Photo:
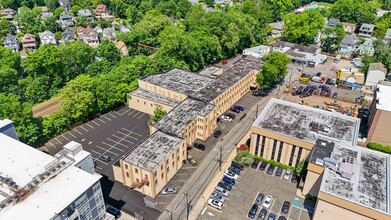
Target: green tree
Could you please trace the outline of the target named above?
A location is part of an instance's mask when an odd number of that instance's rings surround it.
[[[0,67],[8,67],[14,69],[18,71],[20,70],[21,61],[20,60],[20,55],[21,54],[12,52],[12,50],[7,48],[1,47],[0,48]]]
[[[47,6],[48,10],[49,11],[54,12],[58,5],[58,0],[45,0],[45,5]]]
[[[342,23],[338,23],[336,27],[332,28],[326,28],[324,32],[324,33],[326,36],[326,38],[323,38],[322,41],[322,48],[327,52],[333,52],[338,46],[343,39],[345,35],[344,27]]]
[[[302,177],[304,173],[305,174],[307,170],[307,164],[305,160],[301,160],[303,161],[300,161],[300,163],[296,165],[295,173],[300,177]]]
[[[44,25],[45,29],[51,31],[53,33],[55,33],[59,31],[60,29],[59,24],[58,26],[57,19],[54,17],[49,17],[44,20]]]
[[[314,39],[319,33],[323,28],[326,25],[323,17],[318,11],[314,9],[305,10],[302,14],[298,15],[291,13],[284,17],[285,25],[284,25],[286,40],[290,42],[295,43],[307,45],[313,43],[314,43]]]
[[[61,7],[57,8],[54,10],[54,17],[58,19],[59,19],[60,14],[65,11],[65,9]]]
[[[59,134],[70,129],[70,122],[63,109],[60,109],[54,112],[48,117],[43,118],[42,125],[42,134],[43,136],[48,138],[52,137],[57,134]]]
[[[161,118],[167,113],[165,112],[167,111],[163,110],[162,106],[159,105],[156,109],[155,108],[153,120],[156,122],[157,121]]]
[[[26,7],[22,7],[22,8],[21,12],[14,17],[15,20],[19,20],[20,26],[22,27],[22,31],[23,33],[27,33],[27,32],[37,36],[39,32],[42,32],[43,28],[43,26],[41,22],[41,16],[42,12],[40,8],[35,8],[32,10]]]
[[[12,89],[16,89],[15,88],[18,84],[19,73],[14,69],[7,67],[1,67],[0,70],[0,93],[7,92],[8,92]]]
[[[97,47],[98,55],[103,58],[107,60],[113,64],[117,63],[121,58],[121,53],[119,49],[112,43],[107,40],[103,40],[105,41]]]
[[[265,61],[265,62],[262,67],[262,71],[256,75],[256,81],[259,85],[260,87],[264,88],[268,88],[271,84],[280,80],[286,76],[287,74],[287,64],[291,62],[291,59],[286,56],[285,54],[278,52],[272,52],[272,53],[263,57]]]
[[[3,42],[6,35],[10,33],[13,34],[15,34],[15,26],[9,21],[4,18],[3,17],[0,21],[0,41]]]
[[[359,24],[366,23],[371,23],[376,20],[376,16],[377,10],[379,6],[378,4],[371,0],[337,0],[330,8],[330,15],[343,21]]]

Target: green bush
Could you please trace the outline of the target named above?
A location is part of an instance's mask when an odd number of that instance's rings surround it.
[[[239,163],[242,164],[244,166],[249,166],[251,163],[253,159],[253,156],[249,154],[250,155],[246,155],[246,157]]]
[[[316,196],[312,196],[308,194],[306,194],[305,197],[306,199],[311,200],[314,202],[316,202],[317,198]]]
[[[276,166],[281,167],[284,169],[289,169],[293,171],[295,171],[296,168],[294,167],[290,167],[292,166],[285,165],[279,162],[277,162],[273,160],[267,160],[259,156],[253,155],[251,156],[255,159],[259,159],[261,161],[265,161]]]
[[[372,143],[374,142],[370,143],[366,146],[368,146],[368,148],[375,150],[376,150],[390,154],[391,154],[391,146],[383,146],[382,144]]]

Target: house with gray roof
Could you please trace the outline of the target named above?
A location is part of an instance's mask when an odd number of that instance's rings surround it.
[[[330,18],[327,23],[326,29],[327,28],[332,28],[336,27],[339,22],[340,24],[340,20],[339,19],[331,18]]]
[[[366,38],[364,43],[359,46],[359,51],[360,55],[366,55],[364,54],[371,56],[373,56],[375,51],[373,44],[373,41],[377,39],[375,38]]]
[[[339,51],[342,53],[346,53],[357,50],[358,49],[358,45],[359,41],[356,35],[354,34],[349,34],[351,35],[346,35],[340,43],[339,47]]]
[[[120,32],[121,34],[125,34],[130,32],[130,29],[123,25],[121,25],[120,28]]]
[[[110,28],[105,28],[103,29],[102,38],[104,39],[108,39],[110,42],[115,43],[117,41],[117,37],[116,32],[114,27],[108,27]]]
[[[16,33],[21,33],[21,28],[18,21],[11,21],[11,22],[15,27]]]
[[[78,18],[87,17],[85,18],[91,22],[94,22],[94,19],[89,9],[81,9],[83,10],[78,10]]]
[[[3,46],[6,48],[10,49],[14,52],[18,52],[20,48],[20,43],[17,37],[13,35],[9,34],[5,37],[4,43],[3,41]]]
[[[391,40],[391,28],[388,28],[386,32],[385,36],[382,41],[387,45],[388,45],[390,40]]]
[[[284,34],[283,33],[284,29],[283,28],[284,22],[273,22],[275,23],[270,23],[267,25],[271,25],[273,29],[272,29],[271,33],[271,37],[275,38],[280,37]]]
[[[41,33],[39,33],[39,37],[42,45],[46,44],[50,44],[57,45],[56,38],[55,40],[55,35],[51,32],[47,30]]]
[[[70,0],[58,0],[59,4],[59,6],[63,8],[68,12],[71,10],[71,5],[69,1]]]
[[[60,14],[59,19],[63,27],[73,27],[74,25],[73,19],[69,12],[68,12],[65,11]]]
[[[41,15],[41,21],[43,21],[47,18],[52,17],[54,17],[54,14],[51,12],[43,12]]]
[[[64,44],[69,43],[73,41],[76,41],[76,37],[75,32],[76,32],[75,30],[68,27],[66,27],[66,28],[62,34],[62,39],[60,41],[61,44]]]
[[[372,35],[373,31],[375,27],[375,25],[371,24],[363,23],[359,30],[359,34],[357,34],[361,37],[370,38]]]

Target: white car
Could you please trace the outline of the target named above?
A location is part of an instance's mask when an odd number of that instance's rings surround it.
[[[229,170],[225,171],[224,175],[233,179],[236,180],[238,179],[238,175],[234,173],[231,171],[227,171]]]
[[[267,195],[264,201],[263,205],[263,207],[268,208],[269,208],[272,202],[273,198],[272,196],[268,195]]]
[[[228,121],[229,122],[233,120],[229,117],[224,115],[220,117],[223,118],[221,119]]]
[[[289,180],[292,173],[292,171],[288,169],[285,173],[283,178],[286,180]]]
[[[223,203],[219,201],[213,199],[209,199],[208,201],[208,205],[209,205],[214,208],[221,210],[223,207]]]

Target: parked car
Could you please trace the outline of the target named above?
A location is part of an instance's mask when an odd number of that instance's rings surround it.
[[[239,106],[235,105],[234,108],[241,110],[239,111],[244,111],[244,108],[241,106]]]
[[[101,154],[100,156],[99,154],[99,159],[103,161],[107,162],[111,161],[111,157],[107,155],[103,154]]]
[[[267,195],[265,198],[264,202],[263,203],[263,207],[268,208],[269,208],[272,202],[273,198],[271,195]]]
[[[257,168],[260,161],[259,159],[254,159],[251,165],[252,168],[256,169]]]
[[[205,146],[205,145],[199,143],[195,143],[194,146],[194,147],[199,149],[203,151],[204,151],[206,147]]]
[[[307,87],[304,88],[303,92],[307,92],[309,89],[308,85]]]
[[[264,220],[267,214],[267,210],[264,208],[262,208],[257,218],[257,220]]]
[[[236,180],[238,179],[238,174],[235,173],[231,171],[226,170],[228,171],[225,171],[224,175],[233,179]]]
[[[115,216],[117,218],[119,218],[121,216],[121,212],[117,209],[113,207],[109,206],[108,205],[106,211],[111,214]]]
[[[338,94],[338,92],[334,92],[332,96],[333,98],[337,98]]]
[[[236,113],[239,113],[240,111],[240,110],[233,107],[230,109],[230,110]]]
[[[241,172],[244,168],[244,166],[236,162],[232,161],[231,166],[235,167],[241,170]]]
[[[232,167],[232,166],[228,168],[228,171],[230,171],[237,174],[238,175],[240,175],[240,169],[235,167]]]
[[[318,77],[322,76],[321,75],[321,72],[319,72],[315,75]]]
[[[286,201],[283,203],[282,209],[281,207],[281,212],[285,214],[287,214],[289,210],[290,206],[290,202]]]
[[[326,91],[322,90],[320,93],[321,96],[324,96],[326,93]]]
[[[162,194],[164,195],[171,194],[176,194],[177,193],[177,189],[175,188],[166,188],[162,190]]]
[[[226,113],[225,115],[233,119],[235,119],[235,114],[230,113]]]
[[[291,179],[291,180],[293,183],[297,183],[299,179],[299,177],[295,174],[294,174]]]
[[[303,89],[303,86],[299,86],[297,90],[300,91],[304,90]]]
[[[326,91],[326,95],[324,96],[329,97],[331,96],[331,92],[330,91]]]
[[[357,102],[355,103],[361,103],[362,98],[360,97],[356,97],[355,101]]]
[[[230,184],[231,185],[235,185],[235,180],[229,177],[225,176],[224,175],[223,180],[224,182]]]
[[[278,219],[279,220],[286,220],[286,217],[281,215]]]
[[[262,162],[259,168],[260,170],[264,170],[266,167],[268,163],[266,161],[262,161]]]
[[[310,79],[314,82],[320,83],[324,83],[323,82],[322,78],[317,76],[314,76]]]
[[[209,205],[214,208],[221,210],[223,207],[223,203],[219,201],[213,199],[209,199],[208,201],[208,205]]]
[[[264,197],[264,194],[260,193],[259,192],[256,199],[256,203],[260,205]]]
[[[229,117],[225,115],[224,115],[220,117],[223,118],[221,119],[228,121],[228,122],[232,121],[232,118]]]
[[[292,171],[288,169],[285,173],[283,178],[286,180],[290,180],[289,179],[292,173]]]
[[[254,218],[258,209],[258,205],[255,203],[254,203],[251,208],[248,214],[248,217],[253,218]]]
[[[232,186],[229,184],[224,182],[220,182],[219,181],[218,186],[222,187],[222,188],[227,190],[230,191],[232,190]]]
[[[278,167],[276,171],[276,176],[281,176],[283,169],[282,167]]]
[[[319,90],[317,89],[315,89],[313,93],[314,94],[316,95],[319,94]]]
[[[224,65],[228,63],[226,60],[223,60],[222,63]]]
[[[219,186],[216,186],[214,190],[216,192],[226,197],[228,197],[229,193],[227,190]]]
[[[276,216],[276,214],[271,212],[270,213],[267,220],[275,220]]]
[[[268,174],[272,175],[274,171],[275,167],[272,163],[268,168],[267,171]]]
[[[224,203],[224,197],[214,192],[212,192],[210,197],[213,199],[214,199],[220,202]]]
[[[217,138],[221,136],[222,132],[221,130],[216,130],[214,133],[214,137]]]

